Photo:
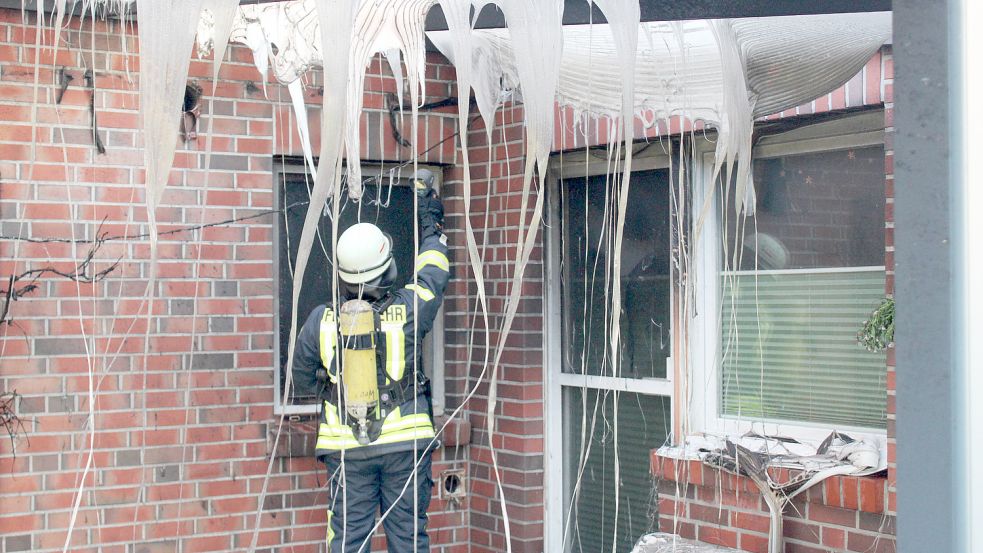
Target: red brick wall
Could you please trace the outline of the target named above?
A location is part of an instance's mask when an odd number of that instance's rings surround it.
[[[676,533],[684,537],[758,553],[768,553],[769,511],[759,491],[749,479],[704,466],[699,461],[678,461],[653,455],[653,472],[658,480],[659,494],[659,527],[661,531]],[[888,513],[886,500],[887,480],[882,477],[832,477],[806,491],[785,508],[783,531],[786,553],[822,553],[829,552],[894,553],[895,517]],[[777,471],[772,476],[780,481],[787,481],[787,471]]]
[[[85,486],[69,548],[73,551],[220,551],[244,549],[251,537],[257,509],[261,509],[260,549],[297,545],[297,550],[317,550],[325,535],[325,474],[306,453],[275,458],[264,505],[259,505],[275,425],[274,400],[274,216],[263,217],[160,238],[160,274],[148,344],[144,340],[147,324],[142,314],[149,243],[143,238],[107,241],[94,261],[96,271],[120,263],[102,283],[81,285],[49,274],[38,280],[38,289],[11,306],[12,325],[0,325],[0,391],[16,391],[24,437],[0,442],[0,551],[51,551],[62,550],[82,474]],[[37,103],[34,97],[34,22],[22,23],[20,10],[2,9],[0,23],[0,235],[67,238],[141,234],[146,231],[137,85],[139,74],[135,29],[127,27],[125,55],[120,24],[69,21],[57,59],[53,61],[53,32],[43,32]],[[299,143],[287,128],[289,96],[281,85],[266,83],[266,97],[248,50],[235,45],[223,66],[216,93],[212,167],[208,190],[204,186],[204,136],[180,146],[158,216],[162,231],[253,215],[272,209],[275,154],[300,155]],[[0,271],[5,289],[9,275],[48,266],[70,270],[90,246],[1,239]],[[409,160],[410,150],[396,146],[381,108],[382,92],[394,88],[384,64],[372,64],[367,81],[365,157]],[[437,498],[432,508],[431,534],[440,552],[467,550],[467,506],[454,506]],[[453,94],[453,74],[443,59],[433,57],[426,91],[432,100]],[[82,70],[95,68],[95,106],[106,155],[94,150]],[[457,129],[447,113],[423,117],[419,143],[431,144]],[[434,474],[466,466],[467,447],[440,451]],[[194,60],[190,75],[211,95],[210,60]],[[55,106],[55,72],[60,65],[72,79],[60,106]],[[446,164],[455,161],[454,139],[421,159]],[[315,73],[308,87],[312,125],[316,130],[319,78]]]
[[[522,296],[497,376],[496,428],[492,442],[496,450],[509,518],[514,553],[539,553],[543,547],[543,351],[542,318],[543,278],[541,232],[522,281]],[[483,120],[475,120],[468,135],[473,195],[470,215],[479,247],[483,252],[483,271],[489,307],[490,343],[493,353],[504,317],[506,299],[510,295],[521,212],[520,208],[525,146],[521,106],[508,104],[496,114],[490,147]],[[505,550],[504,522],[486,427],[489,374],[485,375],[467,409],[472,426],[470,489],[471,552],[499,552]],[[447,370],[461,377],[447,382],[452,405],[479,382],[485,355],[485,330],[480,316],[476,318],[476,290],[473,277],[452,280],[447,303]],[[470,274],[461,217],[450,217],[447,226],[458,230],[452,233],[454,262],[462,263],[460,277]],[[450,212],[463,214],[462,173],[456,170],[445,173],[452,187],[446,201]],[[472,324],[474,343],[469,364],[467,343]]]

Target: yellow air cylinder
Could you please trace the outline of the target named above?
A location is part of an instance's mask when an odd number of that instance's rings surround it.
[[[369,302],[355,299],[346,302],[341,306],[339,317],[339,326],[342,361],[341,368],[345,407],[348,413],[358,421],[359,427],[356,437],[360,443],[368,443],[368,415],[377,407],[379,400],[375,344],[375,334],[374,313]]]

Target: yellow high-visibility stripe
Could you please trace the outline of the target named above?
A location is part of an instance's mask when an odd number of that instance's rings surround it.
[[[426,413],[409,415],[397,422],[384,424],[380,436],[388,435],[395,431],[403,430],[417,426],[430,426],[430,418]],[[320,430],[326,435],[334,437],[352,435],[351,426],[341,424],[333,425],[322,423]]]
[[[385,444],[418,439],[431,439],[436,435],[431,418],[425,413],[417,413],[401,416],[400,411],[397,407],[386,419],[379,437],[371,444]],[[325,422],[320,424],[316,448],[330,450],[351,449],[363,446],[355,438],[350,426],[342,424],[335,408],[331,404],[326,402],[325,409]]]
[[[432,265],[449,272],[449,261],[446,255],[436,250],[429,250],[421,253],[417,258],[416,271],[419,271],[428,265]]]
[[[326,540],[327,550],[330,551],[331,549],[331,545],[334,539],[335,535],[332,525],[333,512],[330,508],[327,511],[327,531]]]
[[[388,430],[405,428],[411,423],[415,424],[421,421],[430,424],[430,418],[427,413],[415,413],[403,416],[398,406],[386,417],[382,431],[384,435]],[[351,433],[351,427],[342,423],[337,410],[330,402],[325,401],[325,422],[321,423],[321,428],[326,430],[332,428],[339,429],[345,429]]]
[[[332,363],[335,353],[337,342],[337,322],[332,309],[326,308],[320,324],[319,348],[322,363],[328,371],[329,378],[332,382],[336,382],[337,378],[336,374],[332,373]]]
[[[405,339],[404,326],[406,322],[406,310],[404,305],[393,305],[388,308],[381,319],[381,328],[386,334],[386,372],[390,379],[395,380],[401,379],[405,371]]]
[[[426,288],[420,285],[414,284],[408,284],[404,288],[414,291],[419,297],[425,301],[429,301],[435,298],[434,293]]]
[[[383,324],[383,329],[386,335],[386,345],[387,349],[386,362],[386,371],[390,379],[395,380],[401,380],[405,371],[405,335],[402,324],[397,324],[389,325]]]
[[[431,439],[436,437],[432,427],[415,427],[409,429],[381,436],[375,441],[371,443],[374,445],[381,445],[421,439]],[[360,447],[364,447],[353,437],[345,436],[339,437],[319,436],[315,448],[323,450],[339,450],[343,449],[350,450]]]

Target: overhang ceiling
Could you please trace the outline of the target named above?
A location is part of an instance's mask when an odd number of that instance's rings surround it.
[[[739,2],[731,0],[640,0],[641,21],[656,21],[748,17],[835,13],[891,11],[891,0],[750,0]],[[585,0],[567,0],[562,23],[570,25],[607,22],[597,6],[592,6]],[[479,15],[475,28],[497,28],[506,26],[502,13],[492,5],[486,7]],[[427,20],[427,31],[446,30],[446,23],[439,5],[430,11]],[[22,0],[0,0],[0,7],[22,9]],[[242,0],[241,5],[268,3],[278,0]],[[23,5],[28,9],[36,9],[36,0],[27,0]]]

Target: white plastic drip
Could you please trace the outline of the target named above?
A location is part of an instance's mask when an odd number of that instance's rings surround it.
[[[527,148],[528,163],[535,162],[541,175],[545,175],[549,154],[552,148],[554,115],[554,101],[557,91],[562,56],[564,36],[562,24],[563,2],[527,2],[523,0],[499,0],[499,4],[506,17],[508,35],[514,48],[522,54],[514,59],[519,86],[522,92]]]
[[[440,0],[439,3],[445,17],[451,38],[451,48],[459,62],[455,65],[456,70],[458,103],[458,124],[464,183],[463,189],[465,236],[469,259],[476,286],[478,306],[480,305],[485,331],[485,357],[482,366],[486,367],[488,362],[490,329],[482,260],[478,247],[470,215],[472,201],[468,133],[470,98],[472,87],[472,41],[471,14],[472,4],[471,0]],[[484,121],[489,137],[494,127],[493,117]]]
[[[403,106],[404,78],[399,48],[389,48],[382,52],[386,60],[396,84],[396,90],[398,105]]]
[[[296,119],[298,135],[301,145],[306,165],[315,181],[317,177],[317,172],[313,158],[309,127],[309,121],[306,104],[304,98],[303,85],[302,81],[300,78],[288,84],[287,89],[291,99],[291,104],[294,115]]]
[[[52,28],[56,31],[55,33],[54,46],[56,55],[60,44],[59,37],[66,9],[67,0],[54,0],[54,5],[55,19]],[[43,5],[44,1],[40,0],[38,2],[39,9]]]
[[[149,232],[150,256],[147,282],[150,300],[148,304],[146,342],[149,348],[150,319],[152,315],[156,284],[158,253],[156,210],[162,198],[173,163],[181,119],[176,115],[181,112],[192,49],[202,6],[202,0],[137,0],[137,11],[141,67],[139,86],[143,133],[146,198]]]
[[[213,83],[217,82],[220,68],[231,37],[232,27],[236,17],[239,0],[203,0],[202,15],[199,21],[199,37],[206,36],[211,39],[210,43],[213,54]],[[201,24],[209,20],[211,24],[206,33],[202,31]]]
[[[174,158],[180,121],[179,113],[183,102],[191,54],[203,0],[137,0],[137,14],[140,45],[140,103],[142,119],[148,210],[153,211],[160,202]]]
[[[265,88],[269,66],[269,57],[270,45],[264,33],[263,27],[259,25],[250,25],[245,28],[243,41],[250,49],[252,53],[254,66],[260,74],[260,80]]]
[[[716,144],[712,182],[715,182],[723,167],[727,178],[727,182],[731,182],[730,171],[736,166],[735,189],[734,193],[735,207],[738,213],[742,211],[745,192],[750,176],[751,135],[753,127],[753,103],[748,94],[743,61],[736,37],[728,20],[712,20],[711,26],[720,54],[720,65],[723,76],[722,102],[716,123],[718,133]],[[695,230],[698,236],[700,227]]]
[[[349,197],[357,200],[361,195],[361,144],[359,119],[362,113],[365,70],[376,54],[385,53],[391,65],[396,58],[396,52],[401,54],[407,68],[406,77],[413,111],[412,123],[415,131],[417,122],[416,111],[421,95],[425,72],[425,41],[424,34],[426,14],[436,0],[365,0],[360,6],[355,18],[355,25],[352,33],[351,72],[348,76],[348,106],[346,128],[346,144]],[[418,133],[413,132],[411,141],[418,152],[420,145],[415,143]],[[401,78],[398,84],[402,86]]]
[[[611,272],[612,278],[607,281],[613,283],[611,294],[609,350],[612,362],[612,375],[620,377],[620,343],[622,287],[622,248],[630,185],[634,131],[634,78],[636,71],[636,59],[640,10],[637,0],[595,0],[609,21],[608,27],[614,41],[622,85],[621,109],[617,121],[611,124],[616,127],[608,135],[620,138],[624,144],[624,161],[621,174],[615,177],[618,187],[618,205],[616,214],[615,233]],[[613,444],[614,458],[613,493],[615,505],[613,518],[618,521],[620,509],[620,472],[618,408],[619,394],[616,390],[613,396]],[[615,524],[612,540],[612,553],[617,550],[618,536]]]

